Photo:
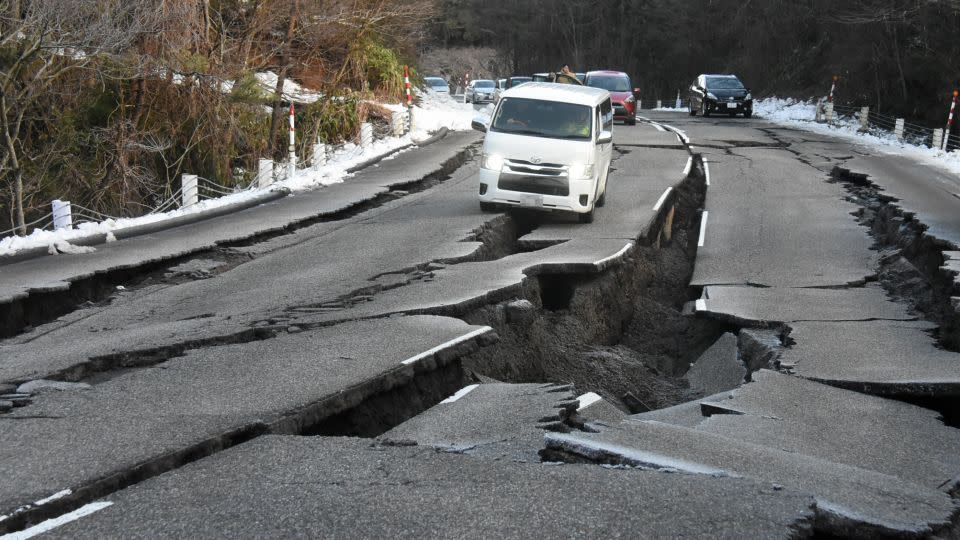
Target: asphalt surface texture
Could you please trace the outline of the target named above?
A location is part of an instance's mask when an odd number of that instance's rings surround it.
[[[890,253],[856,217],[862,208],[844,182],[849,176],[889,195],[882,200],[927,226],[937,250],[957,250],[960,180],[895,156],[875,156],[866,148],[753,119],[691,118],[685,114],[645,111],[637,126],[617,126],[607,202],[590,225],[565,215],[481,212],[475,196],[479,133],[453,133],[427,148],[411,150],[334,186],[169,231],[105,244],[92,253],[33,259],[0,267],[0,301],[35,318],[0,343],[0,379],[11,408],[0,394],[0,531],[67,537],[542,537],[656,537],[948,536],[957,534],[960,432],[946,421],[960,400],[960,357],[938,340],[938,324],[877,277]],[[552,317],[530,294],[529,281],[544,274],[580,283],[612,272],[644,246],[660,246],[682,188],[704,191],[692,278],[687,316],[715,321],[724,328],[683,378],[695,401],[633,415],[560,380],[495,381],[464,371],[461,360],[498,343],[496,328],[464,322],[476,308],[529,299],[533,316]],[[54,387],[26,383],[42,378],[81,383]]]

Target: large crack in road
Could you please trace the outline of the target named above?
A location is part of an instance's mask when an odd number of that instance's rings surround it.
[[[231,343],[180,341],[137,365],[138,369],[97,376],[89,393],[40,394],[36,403],[0,420],[16,421],[19,436],[45,442],[18,478],[39,487],[74,485],[74,492],[49,504],[26,507],[0,523],[0,530],[15,530],[104,496],[122,506],[131,497],[152,500],[171,486],[195,485],[198,471],[210,471],[209,487],[230,476],[225,471],[264,468],[264,447],[278,464],[293,456],[302,464],[347,453],[369,471],[366,456],[376,455],[377,486],[421,484],[389,481],[392,460],[524,477],[529,487],[576,477],[582,485],[628,483],[653,508],[665,481],[685,500],[709,499],[691,519],[657,524],[655,531],[680,530],[710,515],[732,512],[741,535],[764,530],[781,535],[921,535],[945,532],[957,514],[945,492],[954,492],[951,451],[960,440],[926,410],[769,371],[796,372],[795,349],[810,342],[795,326],[798,322],[915,324],[906,309],[882,305],[872,289],[822,278],[795,288],[734,278],[727,286],[707,281],[693,284],[708,178],[698,154],[681,179],[663,171],[686,162],[687,152],[644,134],[617,158],[616,195],[604,211],[618,220],[589,227],[519,214],[485,216],[468,228],[456,208],[412,220],[428,253],[434,220],[446,235],[429,256],[379,258],[376,249],[361,252],[378,271],[339,280],[338,287],[294,288],[308,280],[263,284],[296,292],[237,318],[246,336]],[[164,287],[132,288],[128,301],[237,275],[251,277],[280,266],[262,263],[302,251],[330,249],[348,226],[368,229],[363,236],[389,234],[399,212],[435,211],[471,194],[468,176],[453,172],[450,181],[433,185],[401,206],[390,202],[309,239],[312,226],[236,250],[251,261],[231,266],[199,257],[180,261]],[[839,425],[813,423],[797,404],[814,396],[819,405],[847,403],[852,411]],[[221,340],[227,318],[214,306],[201,307],[182,294],[173,297],[191,305],[177,322],[217,324]],[[121,466],[92,458],[98,448],[119,438],[127,448],[145,447]],[[73,456],[60,454],[68,421],[90,430]],[[861,421],[882,432],[899,426],[907,437],[878,443],[869,433],[850,434]],[[790,144],[727,140],[726,146],[747,152],[781,151]],[[135,435],[121,427],[150,410],[158,423]],[[840,292],[870,307],[867,316],[848,306],[823,307]],[[75,473],[70,458],[94,470],[116,470],[93,481]],[[38,347],[51,329],[39,329],[21,344]],[[237,483],[269,492],[254,475]],[[324,275],[322,258],[313,257],[310,275]],[[324,486],[350,486],[350,480],[334,480],[324,471]],[[106,513],[88,532],[126,514]],[[362,443],[336,438],[343,435],[381,438]],[[162,501],[183,519],[193,511]],[[749,521],[762,498],[762,523]],[[817,306],[818,318],[803,319],[807,306]],[[470,485],[476,502],[485,500],[484,490]],[[671,165],[643,173],[639,164]],[[539,460],[589,465],[547,466]],[[613,471],[593,466],[599,462],[621,468]],[[418,445],[436,448],[441,453],[417,451]],[[746,157],[753,168],[766,158]],[[210,503],[229,505],[231,494]],[[434,475],[422,483],[438,490]],[[423,353],[424,343],[441,343]],[[108,373],[123,362],[103,366]]]

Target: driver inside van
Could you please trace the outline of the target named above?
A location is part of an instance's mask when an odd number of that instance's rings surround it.
[[[591,130],[591,110],[586,107],[578,107],[576,113],[568,116],[565,120],[559,127],[560,135],[570,137],[589,137]]]

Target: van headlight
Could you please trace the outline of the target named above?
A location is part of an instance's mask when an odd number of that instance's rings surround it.
[[[481,166],[482,168],[499,172],[501,171],[504,164],[504,159],[502,156],[495,154],[484,154],[481,161]]]
[[[568,176],[572,179],[588,179],[593,177],[594,173],[594,164],[578,163],[580,162],[569,165],[568,170]]]

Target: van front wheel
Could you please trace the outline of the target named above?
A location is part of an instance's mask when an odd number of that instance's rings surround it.
[[[480,202],[480,208],[482,212],[492,212],[496,210],[496,204],[494,203],[484,202]]]
[[[594,209],[586,213],[582,213],[578,214],[578,218],[580,223],[592,223],[594,220]]]

